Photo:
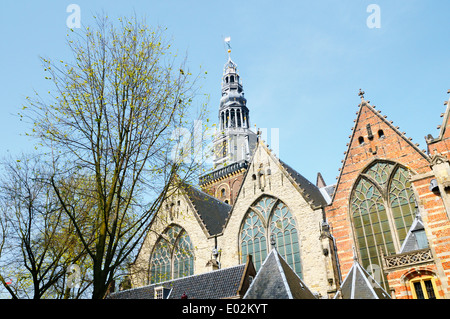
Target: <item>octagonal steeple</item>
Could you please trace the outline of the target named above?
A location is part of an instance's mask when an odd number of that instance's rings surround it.
[[[222,82],[222,96],[220,102],[219,114],[220,130],[223,130],[231,128],[249,128],[249,111],[246,105],[247,101],[244,95],[243,87],[236,64],[229,57],[227,62],[224,67]]]
[[[214,163],[215,168],[226,166],[241,161],[249,161],[254,149],[256,145],[257,136],[250,128],[249,113],[241,79],[238,70],[237,65],[231,58],[230,53],[231,51],[229,46],[228,55],[228,59],[224,66],[222,81],[222,95],[220,100],[218,133],[214,141],[215,146]]]

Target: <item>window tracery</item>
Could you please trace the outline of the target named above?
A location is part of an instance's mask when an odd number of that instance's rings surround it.
[[[189,236],[184,229],[176,225],[172,225],[167,228],[158,240],[150,259],[150,283],[155,283],[186,276],[193,275],[194,271],[194,261],[193,246]]]
[[[358,246],[362,266],[367,269],[370,265],[382,265],[382,253],[386,255],[397,253],[411,226],[416,211],[414,194],[408,178],[410,171],[397,163],[379,161],[373,164],[364,172],[360,176],[359,180],[355,186],[350,201],[350,212],[354,229],[356,242]],[[382,284],[387,288],[387,282],[385,277]]]
[[[240,241],[242,261],[245,262],[247,255],[252,255],[256,271],[260,268],[262,263],[270,250],[270,242],[269,238],[274,237],[277,249],[280,254],[297,274],[302,278],[302,272],[298,234],[295,221],[288,207],[281,201],[272,197],[264,196],[251,206],[243,222],[240,234]]]

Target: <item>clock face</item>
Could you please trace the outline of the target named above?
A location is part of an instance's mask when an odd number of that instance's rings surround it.
[[[216,158],[222,158],[227,156],[227,142],[225,141],[221,141],[223,142],[218,143],[215,148],[215,154],[214,154]]]

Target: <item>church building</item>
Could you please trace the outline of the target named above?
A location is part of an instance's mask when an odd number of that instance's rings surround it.
[[[274,154],[257,133],[250,128],[250,112],[237,66],[229,57],[224,69],[218,119],[218,132],[214,139],[214,170],[200,178],[198,186],[183,184],[163,203],[151,222],[150,229],[130,270],[131,289],[112,294],[111,298],[162,298],[166,297],[229,298],[391,298],[415,299],[450,298],[450,143],[449,102],[438,137],[427,136],[428,151],[421,150],[366,99],[362,90],[356,119],[336,184],[327,186],[319,172],[316,183],[311,182]],[[291,163],[300,168],[302,163]]]

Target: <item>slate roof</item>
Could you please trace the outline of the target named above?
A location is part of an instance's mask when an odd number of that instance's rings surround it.
[[[108,299],[154,299],[155,288],[163,286],[166,289],[167,299],[180,299],[183,294],[187,295],[188,299],[217,299],[228,298],[237,296],[241,287],[246,264],[242,264],[237,266],[217,270],[197,275],[188,276],[142,287],[130,289],[114,293],[108,296]]]
[[[314,295],[286,262],[279,254],[277,250],[273,248],[264,261],[244,296],[244,299],[317,299]]]
[[[307,201],[309,201],[310,205],[316,207],[325,206],[328,204],[318,187],[312,183],[307,179],[287,164],[281,160],[279,160],[280,163],[291,177],[292,177],[301,190],[302,194],[306,197]]]
[[[334,298],[335,299],[390,299],[390,297],[382,287],[375,280],[360,264],[355,258],[353,264],[350,270],[338,291]]]
[[[334,191],[335,190],[336,184],[332,185],[326,186],[319,188],[319,189],[324,199],[327,203],[328,205],[331,204]]]
[[[198,215],[202,221],[209,234],[209,235],[213,236],[221,233],[225,224],[227,218],[231,210],[231,205],[227,204],[204,192],[188,184],[184,184],[183,188],[191,201]]]

